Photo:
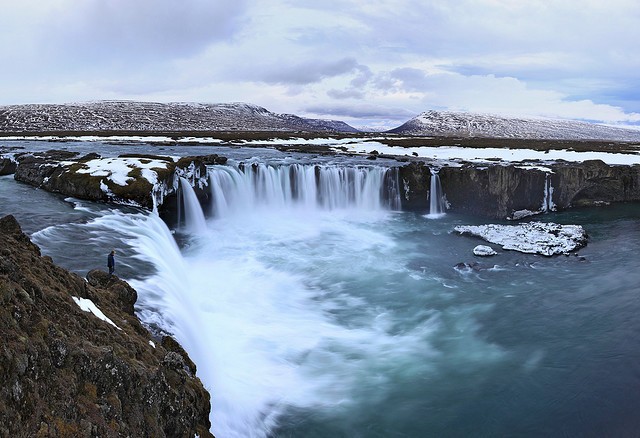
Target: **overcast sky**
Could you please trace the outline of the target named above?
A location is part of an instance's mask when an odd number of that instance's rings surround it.
[[[344,120],[356,126],[395,126],[430,108],[514,115],[546,116],[640,125],[640,2],[633,0],[207,0],[0,0],[0,104],[57,103],[110,99],[128,99],[149,101],[252,102],[275,112]]]

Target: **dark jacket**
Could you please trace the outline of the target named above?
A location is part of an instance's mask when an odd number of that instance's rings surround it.
[[[110,268],[115,267],[115,263],[114,256],[113,254],[109,254],[108,257],[108,267]]]

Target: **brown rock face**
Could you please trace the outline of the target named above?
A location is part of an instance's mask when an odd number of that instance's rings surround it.
[[[53,264],[50,258],[41,256],[40,251],[21,230],[14,217],[8,216],[0,219],[0,328],[3,337],[0,352],[0,436],[14,437],[176,437],[211,436],[209,419],[210,399],[198,378],[194,376],[195,368],[185,351],[174,341],[157,342],[155,347],[150,344],[151,336],[134,315],[135,292],[126,282],[93,270],[87,281]],[[81,309],[72,297],[91,300],[118,328]]]
[[[153,160],[161,162],[162,166],[151,168],[157,175],[156,187],[144,177],[140,167],[131,167],[124,185],[117,184],[103,175],[93,175],[86,173],[88,161],[101,159],[98,154],[91,154],[78,158],[76,153],[54,150],[38,153],[17,155],[13,168],[15,179],[43,189],[50,192],[59,193],[81,199],[140,206],[149,209],[162,204],[164,197],[175,193],[178,189],[178,176],[184,176],[190,181],[199,197],[206,200],[209,194],[195,183],[201,176],[206,177],[206,164],[225,164],[226,158],[213,155],[198,157],[184,157],[175,162],[169,157],[139,154],[126,154],[119,157],[121,159],[130,159],[145,164]]]

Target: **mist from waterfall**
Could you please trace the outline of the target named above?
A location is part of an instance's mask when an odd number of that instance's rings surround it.
[[[396,248],[391,240],[375,228],[391,219],[399,203],[396,170],[377,166],[347,167],[295,164],[276,166],[258,163],[245,165],[216,166],[209,168],[210,209],[205,216],[189,183],[181,180],[185,227],[180,230],[189,240],[181,255],[169,231],[159,218],[150,217],[137,225],[146,231],[133,231],[130,222],[115,228],[136,236],[140,257],[157,268],[157,274],[143,282],[133,282],[140,295],[140,312],[146,322],[160,326],[173,333],[198,365],[198,374],[213,394],[212,419],[216,435],[228,437],[266,437],[278,425],[278,421],[288,409],[329,409],[356,403],[354,392],[363,376],[359,370],[361,360],[354,362],[345,358],[357,352],[371,367],[394,368],[405,358],[432,354],[420,339],[432,331],[429,315],[416,333],[395,336],[387,332],[385,318],[366,310],[348,324],[332,315],[336,309],[350,307],[376,288],[368,284],[381,274],[369,270],[398,264],[388,253]],[[378,352],[397,350],[398,364],[375,358]],[[345,281],[353,284],[345,290]]]

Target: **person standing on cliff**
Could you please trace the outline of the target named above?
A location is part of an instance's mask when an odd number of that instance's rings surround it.
[[[110,276],[114,273],[115,269],[115,259],[114,257],[116,252],[114,251],[116,250],[112,250],[109,254],[108,257],[108,261],[107,265],[109,270],[109,276]]]

